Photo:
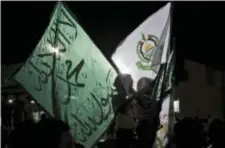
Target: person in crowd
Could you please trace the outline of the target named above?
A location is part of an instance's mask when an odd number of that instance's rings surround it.
[[[0,107],[2,107],[1,122],[2,125],[1,126],[2,134],[1,132],[2,136],[2,140],[1,147],[4,148],[5,148],[6,145],[8,140],[8,136],[11,130],[10,128],[10,124],[11,110],[8,104],[3,101],[1,103],[2,106]],[[6,100],[5,97],[6,96],[1,96],[3,97],[2,100]]]
[[[129,102],[125,104],[120,108],[116,117],[116,147],[119,148],[130,148],[132,144],[133,134],[134,123],[133,107],[131,103],[132,103],[130,100]]]
[[[176,123],[174,127],[175,139],[176,148],[202,148],[204,145],[205,138],[204,135],[204,129],[202,125],[199,122],[192,118],[187,117],[182,119],[177,123]]]
[[[133,132],[134,121],[134,117],[133,113],[134,111],[132,107],[133,107],[133,99],[132,99],[135,93],[134,89],[133,88],[133,80],[130,74],[119,74],[116,78],[114,82],[114,86],[115,86],[118,93],[117,94],[113,96],[112,102],[113,110],[116,116],[116,133],[116,142],[118,147],[124,147],[122,146],[129,147],[130,144],[132,144]]]
[[[12,130],[9,136],[9,139],[7,144],[8,148],[16,148],[21,147],[26,148],[31,147],[29,146],[33,143],[34,129],[34,122],[31,120],[26,120],[22,122],[21,122],[17,125],[13,131]]]
[[[41,121],[46,120],[47,119],[47,115],[44,113],[42,114],[41,115]]]
[[[70,133],[70,128],[68,124],[60,120],[52,118],[47,118],[49,119],[43,120],[41,121],[35,124],[36,123],[25,123],[16,129],[15,130],[14,134],[12,136],[10,143],[11,143],[9,148],[16,148],[20,147],[27,148],[50,148],[48,147],[55,148],[83,148],[83,146],[73,141],[73,139]]]
[[[8,139],[8,136],[10,132],[10,129],[3,125],[1,125],[1,132],[2,140],[1,147],[4,148],[6,147]]]
[[[209,140],[211,145],[208,147],[217,148],[224,148],[225,146],[225,140],[224,136],[225,130],[225,121],[224,121],[220,119],[216,119],[212,120],[212,121],[209,127],[208,132]]]
[[[61,120],[53,118],[50,118],[43,120],[36,124],[35,132],[36,138],[34,139],[40,139],[37,142],[36,148],[50,148],[48,147],[57,148],[82,148],[83,146],[74,141],[70,132],[70,128],[68,124]]]
[[[151,99],[152,92],[154,85],[154,81],[149,78],[143,77],[138,81],[137,86],[137,92],[134,101],[134,105],[135,115],[138,120],[138,124],[136,130],[137,135],[139,140],[138,145],[143,148],[148,148],[153,146],[155,140],[156,134],[156,130],[157,132],[160,123],[159,120],[159,115],[161,108],[161,107],[160,103],[155,100]]]
[[[133,86],[133,81],[131,75],[127,74],[121,74],[117,76],[114,82],[114,86],[116,87],[116,91],[118,92],[117,94],[113,96],[112,103],[112,105],[114,113],[117,113],[118,109],[129,100],[134,93]]]

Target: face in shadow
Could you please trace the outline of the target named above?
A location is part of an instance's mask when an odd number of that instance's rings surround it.
[[[122,74],[117,76],[114,82],[114,86],[116,87],[118,94],[113,96],[112,103],[113,109],[115,114],[116,111],[117,113],[118,108],[124,104],[124,103],[128,101],[126,97],[134,92],[132,88],[133,88],[133,82],[132,77],[128,74]]]
[[[149,78],[145,77],[143,77],[139,79],[137,85],[137,92],[144,93],[150,93],[152,91],[153,87],[153,80]]]

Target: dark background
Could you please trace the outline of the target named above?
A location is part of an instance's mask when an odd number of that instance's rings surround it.
[[[212,66],[219,69],[224,69],[225,65],[224,55],[225,31],[225,3],[221,2],[178,2],[174,3],[172,36],[176,38],[177,68],[177,72],[182,75],[184,59],[189,59]],[[100,48],[107,58],[110,58],[115,49],[122,40],[142,22],[150,15],[166,4],[166,2],[66,2],[69,7],[76,16],[82,26],[99,48]],[[43,34],[45,29],[49,23],[50,17],[56,2],[2,2],[2,64],[13,64],[26,60]]]

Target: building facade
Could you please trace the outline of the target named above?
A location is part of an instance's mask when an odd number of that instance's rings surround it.
[[[224,115],[224,100],[225,102],[224,95],[224,78],[225,76],[223,71],[214,69],[212,67],[192,61],[188,60],[184,60],[184,70],[186,71],[187,75],[187,79],[183,81],[178,82],[177,87],[176,85],[175,99],[179,99],[180,111],[180,115],[183,116],[192,116],[192,117],[196,116],[201,118],[205,118],[209,115],[216,118],[219,117],[223,117]]]

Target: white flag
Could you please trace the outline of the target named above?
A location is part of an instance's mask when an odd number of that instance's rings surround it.
[[[136,91],[136,85],[138,80],[142,77],[148,77],[152,79],[155,79],[159,69],[160,64],[167,62],[166,57],[170,39],[170,15],[171,3],[168,4],[150,16],[138,27],[129,35],[127,37],[116,50],[112,57],[113,62],[116,64],[121,73],[126,73],[131,74],[134,81],[134,88]]]

